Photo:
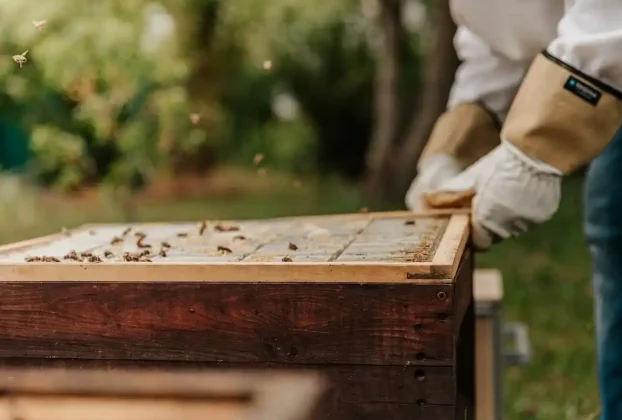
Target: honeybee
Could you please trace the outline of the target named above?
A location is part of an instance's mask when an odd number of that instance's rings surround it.
[[[20,68],[22,68],[23,64],[25,64],[27,61],[26,55],[29,51],[30,50],[26,50],[25,52],[19,55],[16,55],[12,56],[13,60],[17,63],[18,63]]]
[[[223,246],[218,246],[217,249],[217,251],[221,253],[226,254],[232,253],[232,250],[230,248]]]

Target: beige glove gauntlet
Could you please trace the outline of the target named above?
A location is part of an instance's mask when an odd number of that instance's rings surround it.
[[[545,52],[541,54],[535,59],[522,84],[512,105],[501,133],[501,138],[511,143],[528,156],[548,164],[568,174],[582,167],[598,156],[611,140],[622,124],[622,93],[574,69]]]
[[[431,157],[439,155],[447,155],[453,157],[462,168],[466,168],[497,146],[500,142],[499,137],[500,125],[492,114],[476,103],[466,103],[446,112],[439,117],[433,129],[427,144],[421,155],[419,168]]]

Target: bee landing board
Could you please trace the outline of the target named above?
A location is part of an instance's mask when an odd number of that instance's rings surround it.
[[[234,368],[308,368],[322,371],[331,380],[330,395],[320,404],[326,417],[346,420],[397,419],[463,419],[465,407],[470,417],[473,398],[473,322],[471,254],[468,247],[468,214],[394,212],[240,221],[209,221],[202,223],[119,225],[94,225],[0,248],[0,357],[5,365],[107,367],[216,366]]]

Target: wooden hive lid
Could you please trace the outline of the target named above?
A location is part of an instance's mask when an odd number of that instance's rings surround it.
[[[125,225],[114,224],[86,225],[73,230],[0,247],[0,275],[3,281],[142,281],[333,282],[375,283],[453,281],[468,239],[469,217],[465,212],[436,211],[423,213],[400,212],[366,213],[235,221],[208,221],[197,223],[160,223]]]

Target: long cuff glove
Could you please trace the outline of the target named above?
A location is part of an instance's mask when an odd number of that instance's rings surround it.
[[[476,248],[484,250],[496,241],[521,234],[534,225],[547,221],[559,208],[562,177],[589,163],[606,147],[622,122],[622,94],[583,74],[543,52],[536,58],[518,92],[501,133],[502,144],[459,175],[441,186],[439,190],[424,197],[429,206],[438,207],[439,196],[443,195],[447,207],[447,193],[460,193],[472,189],[476,193],[472,205],[472,219],[473,241]]]
[[[490,151],[500,143],[499,136],[500,127],[494,116],[482,106],[476,103],[464,103],[444,113],[436,123],[418,164],[418,175],[412,182],[405,199],[407,208],[414,211],[421,211],[428,207],[423,200],[423,195],[437,189],[445,182],[449,180]]]

